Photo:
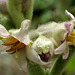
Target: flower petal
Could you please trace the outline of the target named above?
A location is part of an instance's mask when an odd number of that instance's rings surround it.
[[[66,29],[68,32],[68,34],[70,34],[70,30],[71,22],[66,22],[65,25]]]
[[[74,18],[74,17],[71,13],[66,10],[65,9],[65,13],[72,21]]]
[[[67,47],[63,55],[63,59],[67,59],[69,54],[69,47],[67,43]]]
[[[66,41],[64,41],[59,47],[54,50],[54,54],[60,54],[64,53],[67,46]]]
[[[44,31],[53,29],[57,23],[55,22],[50,22],[44,25],[42,25],[37,29],[39,32],[43,32]]]
[[[69,22],[65,22],[65,27],[68,32],[69,36],[72,32],[74,27],[74,24],[73,23],[68,21]]]
[[[26,73],[28,71],[27,64],[26,56],[25,52],[26,54],[25,49],[24,47],[23,49],[15,53],[13,56],[16,61],[17,62],[20,69],[21,70],[25,71]],[[16,53],[16,57],[15,55]]]
[[[0,24],[0,36],[4,38],[10,37],[9,36],[10,34],[8,32],[5,28],[5,27]]]
[[[0,53],[3,54],[7,54],[6,50],[10,49],[12,47],[10,46],[6,46],[2,45],[4,42],[0,40]]]
[[[26,45],[28,45],[30,41],[28,33],[28,30],[27,30],[29,26],[30,22],[30,20],[24,20],[21,25],[21,28],[18,30],[12,33],[12,36],[17,39],[21,42],[25,44]]]
[[[68,45],[66,41],[64,41],[63,44],[62,43],[59,47],[54,50],[54,54],[63,54],[63,59],[67,59],[69,54],[69,49]]]
[[[45,62],[41,60],[39,55],[38,55],[36,51],[28,47],[27,47],[26,51],[27,57],[29,60],[35,63],[39,64],[44,67],[46,68],[50,68],[52,65],[53,61]]]

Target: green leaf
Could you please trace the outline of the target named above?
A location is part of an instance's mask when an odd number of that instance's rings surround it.
[[[16,28],[20,28],[21,22],[25,19],[23,13],[20,11],[22,10],[21,5],[22,0],[7,0],[6,4],[7,6],[8,13],[9,13],[12,19],[16,26]]]

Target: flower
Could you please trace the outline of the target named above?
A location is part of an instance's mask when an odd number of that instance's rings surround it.
[[[21,28],[17,30],[9,30],[9,33],[1,24],[0,27],[0,40],[1,38],[0,43],[0,52],[3,53],[13,54],[13,55],[15,59],[15,54],[16,54],[18,59],[16,60],[20,66],[25,72],[27,68],[27,58],[30,61],[40,65],[44,67],[45,68],[51,68],[52,65],[59,55],[62,55],[63,59],[67,59],[69,54],[69,45],[74,43],[75,42],[75,38],[74,25],[75,24],[74,20],[74,16],[70,13],[67,11],[65,11],[67,15],[71,18],[71,21],[59,23],[54,22],[50,23],[46,24],[48,25],[43,25],[38,28],[35,30],[33,30],[29,31],[30,20],[24,20],[21,25]]]
[[[26,54],[25,55],[26,52],[25,51],[26,45],[29,45],[30,41],[28,33],[28,29],[30,22],[30,20],[24,20],[21,25],[21,28],[17,30],[9,30],[9,33],[1,24],[0,27],[0,53],[3,53],[1,54],[5,53],[9,54],[13,54],[13,57],[16,59],[14,52],[15,53],[16,53],[18,59],[16,60],[18,63],[22,69],[26,71],[25,69],[27,69],[27,65]]]
[[[36,32],[31,32],[35,35],[36,34],[37,36],[37,34],[39,35],[33,43],[31,49],[28,47],[26,50],[27,58],[32,61],[36,63],[41,65],[46,68],[50,68],[55,60],[56,57],[57,59],[57,56],[62,55],[63,59],[67,59],[69,55],[69,45],[75,42],[75,38],[74,25],[75,24],[74,20],[74,16],[66,10],[65,12],[67,16],[68,15],[71,19],[71,21],[61,23],[57,23],[55,22],[49,23],[45,25],[40,26],[36,31],[38,32],[34,33]]]

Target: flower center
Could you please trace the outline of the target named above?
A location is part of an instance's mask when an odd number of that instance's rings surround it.
[[[8,50],[5,51],[7,52],[11,52],[11,54],[15,53],[17,51],[21,50],[25,45],[21,42],[14,38],[11,39],[11,40],[2,44],[2,45],[9,46],[11,45],[12,47]]]
[[[46,61],[48,61],[50,57],[50,53],[49,52],[45,54],[42,52],[42,54],[39,54],[39,55],[41,59],[41,60]]]
[[[72,32],[70,36],[66,38],[67,42],[71,42],[75,43],[75,32]]]

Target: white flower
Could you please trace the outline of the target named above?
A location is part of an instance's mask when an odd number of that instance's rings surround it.
[[[27,65],[26,54],[25,50],[26,52],[25,48],[26,50],[26,45],[29,45],[30,41],[28,33],[28,29],[30,22],[30,20],[24,20],[21,25],[21,28],[17,30],[11,30],[8,32],[1,24],[0,27],[0,38],[1,36],[0,45],[0,53],[3,53],[1,54],[5,53],[12,54],[16,53],[16,54],[18,58],[16,61],[17,61],[21,68],[22,69],[25,71],[27,70]],[[13,55],[15,59],[16,59],[15,55]]]
[[[69,54],[69,43],[73,42],[74,44],[75,40],[74,24],[74,18],[72,14],[67,11],[66,10],[66,14],[73,20],[67,22],[59,23],[57,23],[53,22],[46,25],[44,25],[35,30],[29,31],[28,29],[30,22],[30,20],[24,20],[21,25],[21,28],[17,30],[13,31],[15,30],[11,30],[8,32],[1,24],[0,27],[0,38],[1,36],[0,45],[1,49],[0,50],[1,53],[17,54],[18,59],[16,60],[20,66],[25,72],[27,68],[27,60],[25,59],[29,59],[28,60],[38,64],[44,67],[45,68],[50,68],[57,57],[57,56],[62,55],[63,57],[63,59],[67,59]]]

